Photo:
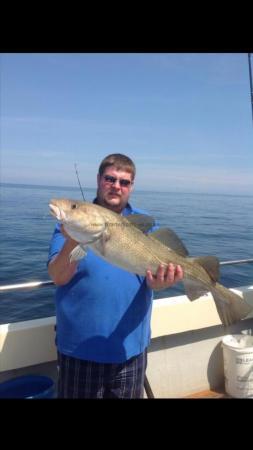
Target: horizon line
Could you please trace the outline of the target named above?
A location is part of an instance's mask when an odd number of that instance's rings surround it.
[[[197,195],[206,195],[235,196],[239,196],[252,197],[253,195],[248,193],[242,193],[238,194],[234,193],[212,192],[208,191],[210,192],[205,191],[203,192],[197,191],[199,192],[171,191],[155,190],[145,189],[141,188],[143,189],[138,189],[132,193],[139,192],[160,193],[174,194]],[[55,185],[38,184],[26,183],[3,182],[0,182],[0,186],[25,186],[29,187],[48,188],[62,188],[72,190],[79,190],[81,189],[77,186]],[[85,189],[90,190],[95,190],[98,188],[96,187],[85,187]]]

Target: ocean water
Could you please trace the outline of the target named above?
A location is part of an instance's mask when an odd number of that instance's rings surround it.
[[[160,224],[171,228],[179,235],[192,256],[201,255],[215,255],[222,261],[253,258],[253,242],[252,235],[253,213],[253,196],[247,196],[168,193],[136,191],[132,194],[131,203],[135,206],[146,210],[157,219]],[[48,187],[23,185],[7,185],[1,184],[0,191],[0,285],[13,284],[20,282],[43,281],[49,279],[46,266],[49,243],[56,222],[49,213],[48,203],[51,197],[64,197],[82,200],[79,188]],[[55,286],[11,292],[0,292],[0,324],[51,316],[55,314],[54,299]],[[234,287],[252,284],[253,278],[252,274],[253,264],[238,265],[221,267],[221,283],[227,287]],[[155,293],[155,298],[172,296],[184,293],[183,287],[180,282],[178,285],[169,289]],[[87,201],[92,201],[95,195],[95,189],[86,189],[85,193]]]

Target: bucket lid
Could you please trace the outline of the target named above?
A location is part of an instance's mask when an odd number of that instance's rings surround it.
[[[244,334],[235,334],[233,335],[226,335],[222,340],[222,344],[227,347],[234,349],[238,351],[245,351],[243,350],[252,351],[253,353],[253,336]]]

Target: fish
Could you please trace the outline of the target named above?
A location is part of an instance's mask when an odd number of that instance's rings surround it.
[[[77,261],[86,256],[88,248],[92,249],[96,254],[108,262],[134,274],[145,276],[148,268],[155,276],[160,263],[166,268],[171,263],[182,267],[184,275],[182,280],[187,297],[192,301],[211,292],[218,314],[223,325],[228,326],[240,320],[248,315],[252,308],[241,296],[228,289],[218,282],[219,278],[219,259],[215,256],[209,256],[191,257],[186,247],[175,231],[167,227],[158,229],[152,232],[148,232],[155,223],[153,217],[143,214],[132,214],[124,216],[96,204],[72,199],[60,198],[55,198],[50,200],[49,206],[51,214],[62,224],[70,237],[77,241],[77,245],[70,254],[70,261]]]

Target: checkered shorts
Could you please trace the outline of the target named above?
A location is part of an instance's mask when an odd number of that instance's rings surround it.
[[[144,391],[144,380],[147,363],[147,349],[138,356],[133,357],[127,361],[119,364],[99,363],[73,358],[62,354],[58,352],[58,398],[119,398],[123,399],[142,398]]]

